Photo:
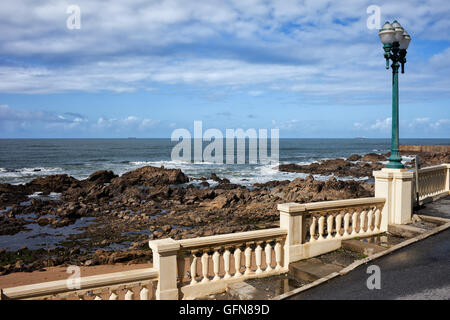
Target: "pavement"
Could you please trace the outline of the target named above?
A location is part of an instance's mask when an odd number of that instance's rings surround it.
[[[415,211],[414,213],[421,215],[428,215],[433,216],[450,219],[450,196],[447,196],[447,197],[440,199],[437,201],[425,204],[424,207],[420,209]]]
[[[343,276],[334,278],[325,283],[290,297],[289,300],[335,300],[339,299],[366,300],[387,300],[404,299],[413,300],[417,299],[436,300],[450,300],[450,228],[437,234],[363,265]],[[427,205],[415,213],[419,214],[450,218],[450,196]],[[374,277],[373,271],[368,273],[368,266],[377,265],[380,269],[380,289],[369,289],[367,285],[368,279]]]

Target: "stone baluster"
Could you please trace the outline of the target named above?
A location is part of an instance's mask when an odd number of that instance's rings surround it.
[[[348,237],[349,235],[348,231],[349,227],[350,217],[350,213],[346,212],[348,213],[345,213],[344,218],[344,232],[343,237]]]
[[[324,216],[320,216],[318,220],[318,230],[319,236],[317,240],[324,240],[323,233],[324,235],[324,228],[325,218]]]
[[[245,265],[246,269],[244,273],[244,275],[247,275],[252,273],[251,268],[251,257],[252,249],[250,245],[248,243],[244,252],[245,260]]]
[[[336,215],[335,219],[336,233],[335,237],[338,238],[342,237],[342,235],[340,234],[342,223],[342,214],[340,213]]]
[[[210,281],[208,277],[209,265],[209,256],[206,249],[201,258],[202,270],[202,272],[203,278],[201,282],[204,283],[206,283]]]
[[[197,272],[197,261],[198,257],[196,256],[196,252],[192,252],[192,260],[190,268],[191,277],[191,281],[190,284],[196,284],[197,282],[196,278]]]
[[[255,259],[257,268],[255,272],[257,274],[259,274],[263,272],[261,268],[262,260],[262,251],[261,242],[258,242],[256,247],[255,250]]]
[[[360,215],[360,226],[359,233],[361,234],[365,232],[364,229],[366,218],[366,212],[367,211],[363,210]]]
[[[368,215],[367,231],[368,233],[372,232],[373,216],[373,210],[369,210]]]
[[[213,268],[214,276],[213,281],[215,281],[220,280],[219,271],[220,256],[219,249],[215,249],[212,257],[213,263]]]
[[[109,300],[118,300],[118,296],[115,291],[111,291],[111,293],[109,297]]]
[[[125,300],[133,300],[134,294],[134,292],[129,289],[128,289],[125,295]]]
[[[351,235],[353,236],[357,235],[357,231],[356,231],[358,216],[358,211],[355,211],[352,216],[352,230]]]
[[[281,254],[282,250],[281,241],[282,240],[278,239],[276,241],[275,249],[275,253],[276,265],[275,270],[280,270],[282,268],[281,265]]]
[[[225,272],[224,279],[228,279],[231,278],[230,271],[230,264],[231,254],[229,248],[226,248],[223,254],[224,264],[224,270]]]
[[[271,267],[272,259],[272,247],[269,242],[266,242],[266,245],[264,249],[265,253],[266,263],[266,267],[265,271],[270,271],[274,269]]]
[[[379,209],[377,208],[375,212],[375,222],[374,231],[378,232],[380,231],[381,217],[381,213]]]
[[[317,221],[316,223],[317,218],[313,216],[311,221],[310,230],[310,242],[312,242],[316,241],[315,236],[316,225]]]
[[[240,271],[241,265],[241,252],[242,252],[240,248],[238,247],[237,247],[234,252],[235,268],[236,271],[234,277],[238,277],[243,275],[242,274]]]
[[[333,228],[333,222],[334,218],[333,215],[330,214],[327,218],[327,235],[326,239],[331,239],[333,238],[332,234]]]
[[[147,287],[143,286],[140,292],[140,300],[149,300],[149,289],[148,291]]]

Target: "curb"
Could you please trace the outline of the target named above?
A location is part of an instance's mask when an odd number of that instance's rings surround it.
[[[391,253],[397,250],[429,237],[442,231],[450,228],[450,221],[447,219],[448,222],[429,231],[395,245],[388,249],[360,260],[358,260],[349,265],[338,272],[334,272],[313,282],[301,287],[272,298],[271,300],[282,300],[317,286],[329,280],[339,276],[345,275],[359,266],[360,266],[378,258]]]

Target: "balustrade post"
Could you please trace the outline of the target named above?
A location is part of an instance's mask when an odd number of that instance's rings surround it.
[[[405,224],[410,222],[412,214],[412,182],[414,174],[406,169],[395,169],[383,168],[382,170],[373,172],[375,179],[375,196],[387,199],[381,213],[381,220],[380,231],[387,231],[388,224]]]
[[[287,267],[290,263],[301,259],[303,255],[303,250],[302,245],[305,241],[306,229],[305,217],[307,212],[304,205],[295,203],[286,203],[284,204],[279,204],[278,209],[280,213],[280,228],[287,230],[286,240],[284,244],[284,267]]]
[[[444,164],[446,167],[446,175],[445,186],[445,190],[449,192],[450,194],[450,164]]]
[[[176,241],[167,237],[166,239],[154,240],[148,242],[153,254],[153,266],[158,272],[158,283],[156,293],[156,300],[178,300],[177,275],[177,254],[180,248],[180,244]]]

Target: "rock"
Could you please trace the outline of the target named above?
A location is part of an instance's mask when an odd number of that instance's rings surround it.
[[[84,264],[84,266],[90,266],[94,265],[94,261],[91,259],[87,260],[86,260]]]
[[[173,228],[169,225],[164,225],[161,229],[162,231],[166,233],[171,231],[172,229]]]
[[[362,161],[375,162],[383,161],[387,160],[386,157],[386,156],[378,154],[372,153],[367,153],[369,154],[365,154],[361,159]]]
[[[24,262],[21,260],[17,260],[15,264],[14,268],[18,270],[22,270],[24,266]]]
[[[50,220],[47,218],[41,218],[36,222],[41,226],[42,226],[46,225],[50,223]]]
[[[86,180],[90,182],[94,182],[98,184],[110,183],[110,181],[114,178],[118,177],[119,176],[115,175],[113,171],[105,170],[99,170],[101,171],[97,171],[91,174]]]
[[[211,173],[210,178],[211,179],[214,181],[219,182],[219,184],[228,184],[231,182],[228,179],[224,178],[222,179],[218,177],[215,173]]]
[[[199,184],[203,187],[209,187],[210,185],[207,181],[203,181]]]
[[[357,161],[361,159],[362,157],[359,155],[357,154],[353,154],[347,158],[347,161]]]
[[[200,204],[200,205],[205,207],[208,209],[221,209],[225,207],[229,202],[229,199],[224,195],[222,195],[217,197],[211,201],[208,202],[206,201]]]
[[[61,219],[58,223],[58,227],[64,227],[70,224],[70,220],[68,218],[65,218]]]
[[[78,180],[65,174],[60,174],[56,175],[52,175],[44,177],[40,177],[33,180],[25,185],[31,191],[35,192],[40,191],[45,194],[49,194],[51,192],[58,192],[58,193],[66,191],[70,187],[75,184],[78,184]]]
[[[158,168],[156,167],[146,166],[124,174],[121,177],[112,179],[111,183],[112,185],[133,186],[137,185],[142,186],[154,186],[159,185],[180,184],[188,182],[189,180],[180,169],[166,169],[163,167]]]
[[[333,159],[331,160],[326,160],[319,162],[315,162],[311,164],[307,165],[287,164],[283,164],[278,167],[280,171],[293,172],[297,172],[314,174],[327,175],[333,175],[341,177],[368,177],[372,176],[372,171],[381,169],[384,166],[380,163],[376,162],[371,163],[363,162],[354,163],[343,159]],[[368,158],[373,159],[369,156]]]

